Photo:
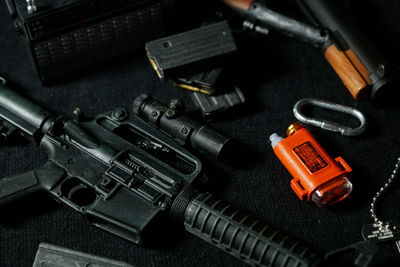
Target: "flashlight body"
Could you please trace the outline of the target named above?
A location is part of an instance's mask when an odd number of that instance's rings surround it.
[[[287,138],[279,138],[278,142],[273,142],[273,148],[274,152],[281,162],[287,169],[293,177],[291,181],[291,187],[298,197],[302,200],[313,201],[318,206],[322,207],[331,205],[347,197],[351,193],[352,186],[348,179],[352,171],[351,167],[345,162],[343,158],[339,157],[332,159],[319,144],[309,131],[305,127],[301,127],[291,132]]]
[[[233,156],[235,149],[234,143],[232,139],[223,135],[207,126],[200,123],[188,116],[182,114],[179,107],[171,105],[167,106],[155,100],[150,96],[146,94],[142,94],[136,98],[133,104],[133,112],[145,121],[173,138],[180,144],[186,146],[204,156],[220,161],[229,163]]]

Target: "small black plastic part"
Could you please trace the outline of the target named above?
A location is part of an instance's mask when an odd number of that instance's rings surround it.
[[[0,120],[0,144],[6,144],[12,142],[19,134],[19,133],[16,127],[8,122],[1,119]]]
[[[210,121],[215,119],[222,115],[222,114],[235,109],[244,103],[246,99],[239,87],[235,86],[234,90],[228,93],[216,95],[211,96],[199,93],[192,93],[191,97],[197,108],[199,108],[202,113],[204,120]]]
[[[87,133],[80,128],[76,123],[71,120],[69,120],[64,124],[63,128],[65,132],[66,133],[75,141],[87,148],[94,149],[100,146],[99,145],[99,144],[96,139],[95,139]]]
[[[231,31],[227,22],[223,21],[218,23],[208,25],[189,31],[148,42],[145,47],[150,62],[160,78],[167,79],[190,75],[202,72],[206,70],[211,66],[220,66],[226,57],[230,55],[237,50]]]

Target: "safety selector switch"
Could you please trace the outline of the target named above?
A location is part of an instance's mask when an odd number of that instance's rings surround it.
[[[319,144],[309,131],[301,123],[293,123],[287,130],[287,137],[283,138],[275,133],[270,136],[271,144],[276,155],[293,177],[291,181],[291,187],[298,197],[302,200],[313,201],[318,207],[325,207],[336,203],[346,198],[352,192],[352,185],[349,180],[352,170],[350,166],[340,156],[333,160]]]

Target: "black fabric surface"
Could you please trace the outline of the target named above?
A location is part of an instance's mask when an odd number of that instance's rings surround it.
[[[240,54],[234,59],[232,79],[242,88],[248,100],[246,106],[229,118],[208,124],[218,130],[243,142],[253,155],[251,164],[232,167],[218,163],[208,163],[205,188],[216,196],[246,211],[269,224],[323,252],[350,244],[362,239],[361,226],[372,222],[369,213],[369,205],[374,194],[389,178],[399,153],[400,113],[398,109],[377,108],[369,102],[357,102],[353,100],[318,50],[299,42],[278,36],[272,36],[268,38],[242,40]],[[55,203],[45,196],[35,198],[2,211],[0,218],[0,266],[31,266],[39,243],[45,242],[127,262],[137,266],[243,266],[242,262],[177,227],[170,229],[167,223],[162,231],[177,233],[171,240],[158,240],[149,248],[139,247],[90,225],[78,214]],[[57,113],[70,114],[77,105],[89,116],[119,107],[130,107],[134,98],[141,93],[148,93],[158,100],[166,102],[173,97],[183,98],[187,102],[188,110],[198,117],[187,92],[160,81],[148,63],[143,51],[128,56],[52,87],[42,86],[30,62],[23,39],[16,34],[11,20],[2,1],[0,5],[0,73],[7,77],[17,90],[47,108]],[[351,196],[343,202],[326,209],[317,208],[314,204],[300,201],[289,187],[291,177],[272,152],[268,139],[270,134],[276,132],[283,135],[288,125],[295,121],[292,111],[295,102],[304,97],[314,97],[328,100],[357,108],[367,114],[369,125],[366,133],[359,137],[346,137],[314,127],[308,127],[332,157],[342,156],[354,170],[352,180],[354,188]],[[358,13],[371,36],[375,38],[389,60],[399,59],[400,53],[394,49],[400,44],[398,35],[400,8],[396,1],[387,1],[387,5],[376,7],[378,1],[367,1],[366,7]],[[18,174],[39,166],[46,161],[46,154],[32,143],[0,147],[0,177]],[[398,181],[378,205],[378,212],[382,218],[400,221],[400,212],[398,208],[400,187]],[[391,241],[379,245],[380,249],[374,261],[374,266],[400,266],[400,258],[395,243]],[[356,125],[356,120],[349,117],[320,111],[323,116]],[[388,15],[370,16],[375,10]]]

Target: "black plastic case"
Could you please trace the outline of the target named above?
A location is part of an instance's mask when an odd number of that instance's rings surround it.
[[[128,52],[143,46],[148,41],[159,38],[165,34],[165,28],[170,14],[174,8],[174,0],[144,0],[138,1],[116,0],[74,0],[54,1],[38,0],[34,1],[36,8],[35,12],[28,12],[26,0],[5,0],[11,15],[15,18],[15,22],[18,32],[25,36],[29,50],[41,80],[46,83],[58,80],[66,75],[101,62],[105,60]]]

